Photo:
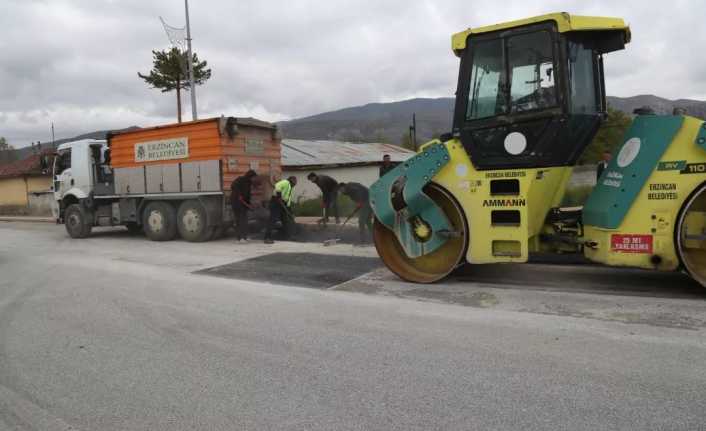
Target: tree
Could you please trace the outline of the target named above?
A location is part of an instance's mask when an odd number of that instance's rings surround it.
[[[181,107],[181,89],[190,90],[190,85],[187,66],[188,54],[179,50],[178,48],[173,48],[169,50],[157,51],[153,50],[153,68],[146,76],[138,71],[138,76],[153,88],[160,89],[163,93],[176,90],[177,100],[177,114],[178,122],[182,122]],[[211,69],[207,67],[207,61],[199,61],[196,53],[193,53],[193,60],[194,85],[201,85],[211,77]]]
[[[591,164],[596,163],[601,158],[601,154],[605,151],[613,152],[622,142],[625,133],[632,123],[632,118],[628,115],[621,111],[608,107],[608,113],[607,118],[601,126],[596,135],[579,159],[579,164]]]
[[[401,136],[400,142],[400,146],[403,148],[415,151],[415,147],[413,143],[409,133],[407,132]]]
[[[16,160],[16,155],[14,147],[7,142],[6,138],[0,136],[0,164],[8,163]]]

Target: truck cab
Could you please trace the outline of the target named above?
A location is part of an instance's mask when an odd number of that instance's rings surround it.
[[[61,144],[57,149],[57,155],[54,161],[53,170],[54,205],[52,209],[53,215],[58,221],[64,221],[64,213],[70,204],[79,204],[87,199],[91,199],[97,187],[108,182],[109,170],[107,166],[107,145],[105,140],[98,140],[88,139]]]

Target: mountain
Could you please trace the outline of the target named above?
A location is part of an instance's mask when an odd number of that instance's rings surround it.
[[[649,106],[658,114],[672,114],[675,107],[685,109],[689,115],[701,118],[706,118],[706,101],[701,101],[686,99],[671,100],[652,95],[639,95],[637,96],[623,98],[608,96],[607,99],[609,105],[615,109],[622,111],[629,114],[633,113],[634,109],[640,108],[644,106]]]
[[[54,145],[46,142],[41,143],[41,150],[52,148],[54,148],[63,143],[86,139],[94,139],[101,140],[106,139],[106,135],[111,132],[127,131],[130,130],[139,129],[139,126],[132,126],[123,129],[115,130],[103,130],[91,132],[69,138],[62,139],[54,141]],[[31,146],[27,146],[15,150],[16,160],[22,160],[32,154],[36,149]]]
[[[418,141],[423,142],[451,130],[452,117],[454,106],[454,98],[443,98],[431,99],[417,98],[403,101],[387,103],[374,103],[332,111],[320,114],[278,123],[285,138],[377,142],[383,141],[396,144],[400,143],[403,135],[408,134],[413,113],[416,113]],[[640,95],[626,98],[609,96],[607,99],[610,106],[631,115],[635,109],[650,105],[658,114],[671,114],[675,107],[685,108],[690,115],[706,119],[706,102],[686,99],[670,100],[651,95]]]
[[[403,135],[408,133],[412,115],[416,113],[417,136],[420,141],[428,140],[432,137],[451,130],[454,98],[425,99],[419,98],[403,101],[387,103],[372,103],[361,106],[347,108],[289,121],[278,123],[284,137],[295,139],[313,139],[378,142],[383,141],[399,144]]]

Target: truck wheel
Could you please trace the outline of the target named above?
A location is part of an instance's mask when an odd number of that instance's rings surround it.
[[[155,201],[148,204],[145,209],[143,215],[143,220],[144,232],[149,239],[155,241],[166,241],[173,240],[176,236],[177,231],[176,226],[176,216],[174,207],[170,203],[161,201]]]
[[[64,217],[66,229],[71,238],[85,238],[90,235],[92,227],[92,221],[89,213],[79,204],[71,204],[65,211]]]
[[[210,240],[213,233],[213,230],[207,226],[207,216],[206,211],[202,204],[197,200],[188,200],[181,203],[177,216],[178,222],[177,224],[179,233],[183,239],[192,242],[202,242]]]

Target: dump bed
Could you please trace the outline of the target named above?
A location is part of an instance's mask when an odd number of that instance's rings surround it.
[[[250,118],[221,117],[133,130],[109,135],[110,158],[115,178],[115,193],[130,195],[156,193],[202,193],[230,192],[230,185],[233,180],[253,168],[260,176],[255,186],[254,195],[264,199],[269,192],[272,179],[281,176],[281,159],[280,138],[275,125]]]

